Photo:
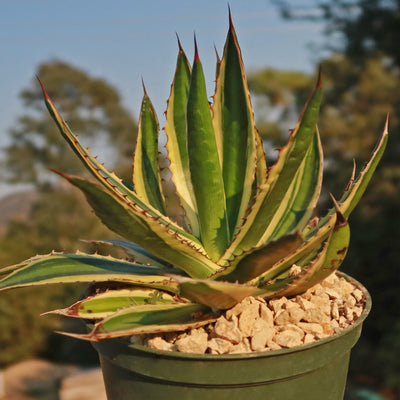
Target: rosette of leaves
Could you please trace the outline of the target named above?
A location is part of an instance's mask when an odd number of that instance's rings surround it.
[[[123,239],[102,242],[125,250],[127,259],[78,252],[74,254],[56,253],[34,257],[19,264],[0,270],[0,290],[19,287],[57,283],[86,282],[99,285],[100,289],[66,309],[53,311],[69,316],[93,320],[93,330],[87,334],[75,336],[92,341],[141,333],[183,330],[213,321],[218,310],[228,309],[249,295],[272,298],[299,294],[329,275],[339,267],[346,254],[350,237],[347,219],[362,195],[384,151],[388,137],[387,125],[369,161],[355,178],[355,170],[343,195],[322,218],[316,219],[314,213],[321,189],[323,165],[323,157],[317,123],[322,91],[320,77],[286,145],[280,149],[275,165],[267,166],[261,138],[257,131],[238,41],[231,19],[222,59],[217,56],[216,85],[212,106],[208,100],[202,66],[196,45],[193,66],[189,63],[180,43],[176,69],[167,106],[165,130],[170,171],[183,216],[179,223],[169,214],[160,172],[158,143],[159,125],[155,111],[145,90],[142,102],[133,169],[133,182],[128,184],[119,179],[85,149],[62,118],[42,85],[46,104],[62,135],[96,180],[94,181],[57,172],[82,191],[98,217]]]

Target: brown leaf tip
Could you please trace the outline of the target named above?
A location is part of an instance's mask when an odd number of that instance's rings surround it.
[[[43,84],[38,76],[36,74],[36,77],[40,85],[43,92],[43,94],[45,98],[45,99],[50,100],[50,98]]]
[[[233,24],[231,11],[229,3],[228,4],[229,23],[229,28],[230,30],[234,30]]]
[[[316,89],[321,89],[322,87],[322,67],[320,64],[318,71],[318,75]]]
[[[200,60],[198,52],[198,47],[196,38],[196,34],[194,32],[194,39],[195,53],[194,62],[199,62]]]
[[[183,48],[181,44],[179,36],[177,32],[175,32],[176,34],[177,39],[179,48],[179,52],[183,53],[181,52],[183,52]]]
[[[147,97],[148,97],[148,96],[144,82],[143,77],[141,77],[142,85],[144,93],[144,96]]]
[[[384,129],[385,133],[388,133],[389,117],[389,112],[387,112],[385,123],[385,127]]]
[[[343,226],[347,224],[347,221],[343,215],[340,209],[340,207],[338,203],[332,194],[333,193],[329,193],[330,196],[335,208],[337,217],[335,227],[338,227]]]
[[[217,59],[217,62],[220,63],[221,61],[218,51],[215,44],[214,43],[214,47]]]

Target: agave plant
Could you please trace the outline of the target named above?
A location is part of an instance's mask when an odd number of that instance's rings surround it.
[[[202,67],[196,44],[194,61],[191,67],[178,39],[179,53],[167,108],[165,129],[170,173],[183,214],[179,224],[169,213],[160,171],[158,142],[159,126],[155,111],[145,90],[142,102],[133,169],[133,184],[124,182],[106,168],[84,148],[62,118],[42,85],[46,105],[62,135],[97,182],[57,172],[82,191],[95,212],[104,224],[124,239],[100,242],[123,249],[127,255],[126,259],[79,252],[74,254],[56,253],[34,257],[19,264],[0,270],[0,290],[18,287],[56,283],[85,282],[98,284],[100,289],[66,309],[52,312],[94,321],[91,333],[74,336],[91,341],[140,333],[183,330],[213,321],[218,310],[228,309],[249,295],[272,298],[299,294],[329,275],[339,267],[346,254],[350,236],[347,219],[362,195],[381,157],[387,142],[387,124],[371,158],[356,178],[354,170],[344,194],[325,215],[317,220],[313,214],[321,191],[323,158],[317,123],[322,91],[320,76],[295,128],[291,132],[287,144],[281,149],[275,165],[267,166],[262,141],[257,131],[238,41],[231,19],[222,59],[217,56],[216,86],[211,107],[208,100]]]

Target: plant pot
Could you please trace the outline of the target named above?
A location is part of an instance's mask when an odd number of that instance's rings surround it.
[[[245,354],[215,355],[208,354],[200,355],[155,350],[139,345],[128,345],[126,341],[119,339],[112,339],[93,343],[99,354],[108,400],[149,400],[153,399],[212,400],[237,399],[262,400],[339,400],[343,399],[351,350],[360,336],[363,322],[371,308],[371,299],[367,291],[360,283],[345,275],[341,274],[363,291],[367,299],[365,310],[356,322],[350,327],[337,334],[310,344],[290,349]]]

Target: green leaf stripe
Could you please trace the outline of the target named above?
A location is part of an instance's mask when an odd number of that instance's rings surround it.
[[[166,115],[166,124],[164,129],[167,137],[166,148],[168,152],[168,158],[170,162],[169,168],[172,174],[171,178],[176,188],[177,195],[184,210],[187,223],[193,235],[199,238],[200,234],[196,200],[194,195],[189,166],[188,144],[187,133],[187,102],[190,83],[191,71],[190,65],[178,39],[179,51],[175,73],[167,108]]]
[[[221,162],[226,200],[227,215],[230,233],[232,236],[236,226],[241,224],[251,197],[256,165],[256,133],[254,118],[240,50],[231,19],[230,27],[226,41],[222,60],[219,65],[219,71],[216,83],[216,89],[212,108],[213,112],[213,122],[220,161]]]
[[[193,66],[188,96],[187,113],[188,145],[190,172],[198,210],[201,236],[201,240],[207,253],[213,261],[217,261],[224,252],[229,243],[229,230],[226,212],[224,187],[222,174],[212,122],[210,107],[208,101],[202,65],[199,58],[196,45],[195,61]]]
[[[136,148],[134,156],[134,161],[133,178],[135,191],[145,202],[158,210],[163,214],[165,214],[164,200],[162,195],[160,171],[159,166],[159,156],[158,143],[159,125],[154,108],[143,85],[144,93],[138,127],[138,132]]]

